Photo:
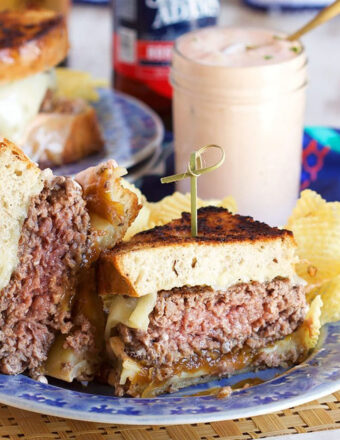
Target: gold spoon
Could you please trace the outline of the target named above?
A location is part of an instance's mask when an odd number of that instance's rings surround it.
[[[298,40],[302,36],[316,27],[330,20],[340,13],[340,0],[336,0],[331,4],[327,7],[323,9],[309,22],[300,29],[287,37],[286,36],[286,40],[291,41]]]
[[[296,41],[302,36],[316,27],[328,21],[333,18],[340,13],[340,0],[336,0],[331,4],[327,7],[323,9],[309,22],[300,29],[290,35],[286,37],[281,37],[280,39],[288,41]],[[245,47],[248,50],[258,49],[263,47],[270,46],[271,43],[266,43],[261,45],[249,45]],[[229,50],[229,48],[226,49]]]

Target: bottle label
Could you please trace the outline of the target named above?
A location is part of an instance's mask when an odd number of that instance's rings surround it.
[[[184,33],[197,28],[216,24],[219,8],[219,0],[127,0],[121,1],[117,0],[115,12],[114,41],[114,55],[113,59],[115,71],[129,77],[140,81],[159,94],[170,98],[172,93],[169,81],[169,74],[171,61],[173,42],[176,38]]]

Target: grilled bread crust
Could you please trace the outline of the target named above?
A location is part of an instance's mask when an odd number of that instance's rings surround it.
[[[49,10],[37,9],[30,9],[18,12],[14,11],[8,11],[0,12],[0,82],[13,81],[50,69],[64,59],[67,54],[69,46],[66,23],[65,19],[62,15]]]
[[[225,287],[232,281],[234,272],[241,276],[248,274],[256,280],[263,281],[276,276],[293,277],[295,260],[295,243],[291,231],[271,227],[248,217],[233,215],[223,208],[209,206],[198,210],[198,236],[193,238],[191,234],[190,213],[182,213],[182,217],[162,226],[135,235],[130,241],[120,244],[102,256],[99,267],[99,290],[101,294],[121,294],[137,297],[163,289],[170,289],[187,285],[199,285],[204,284]],[[260,280],[257,276],[263,274],[264,279]]]
[[[141,232],[137,234],[128,242],[121,244],[119,248],[115,250],[116,253],[127,252],[143,247],[156,247],[165,243],[171,245],[176,244],[176,245],[194,242],[199,243],[221,243],[252,242],[260,240],[267,241],[274,240],[280,238],[293,238],[292,232],[284,229],[280,229],[255,220],[251,217],[232,214],[223,207],[209,206],[198,209],[198,235],[194,239],[191,235],[191,216],[188,212],[183,212],[181,218],[174,220],[163,226],[158,226],[152,229]]]

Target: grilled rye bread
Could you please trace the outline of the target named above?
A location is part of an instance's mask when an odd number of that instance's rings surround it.
[[[99,282],[100,294],[122,294],[137,297],[156,292],[184,286],[208,285],[226,288],[238,281],[248,282],[250,280],[269,281],[277,276],[294,277],[295,253],[295,243],[291,231],[278,229],[239,215],[233,215],[224,208],[206,207],[198,210],[198,235],[194,239],[191,235],[190,214],[182,212],[182,217],[167,224],[135,235],[130,241],[121,244],[111,251],[106,252],[101,259]]]
[[[47,10],[36,10],[32,9],[18,12],[12,11],[8,11],[0,12],[0,82],[5,81],[14,81],[52,68],[66,57],[69,46],[65,18],[60,14]]]

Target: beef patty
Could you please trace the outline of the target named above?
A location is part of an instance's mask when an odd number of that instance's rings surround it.
[[[90,221],[82,195],[82,190],[72,179],[63,177],[56,177],[46,182],[42,192],[31,200],[27,217],[23,225],[18,250],[19,263],[8,285],[0,293],[0,371],[9,374],[17,374],[28,368],[34,373],[46,358],[49,347],[53,341],[56,329],[66,333],[71,327],[69,305],[74,294],[76,275],[83,265],[87,248],[91,239],[90,230]]]
[[[116,330],[117,334],[124,343],[126,353],[141,362],[143,366],[154,370],[162,368],[164,375],[171,374],[172,367],[185,359],[195,357],[204,358],[209,362],[212,356],[217,363],[220,356],[242,348],[253,351],[280,339],[293,332],[303,321],[306,311],[305,289],[301,286],[293,286],[289,279],[277,278],[269,283],[254,282],[237,284],[224,291],[216,291],[208,287],[187,287],[159,292],[157,302],[151,314],[147,331],[132,329],[120,323]],[[164,379],[158,375],[158,379]]]

